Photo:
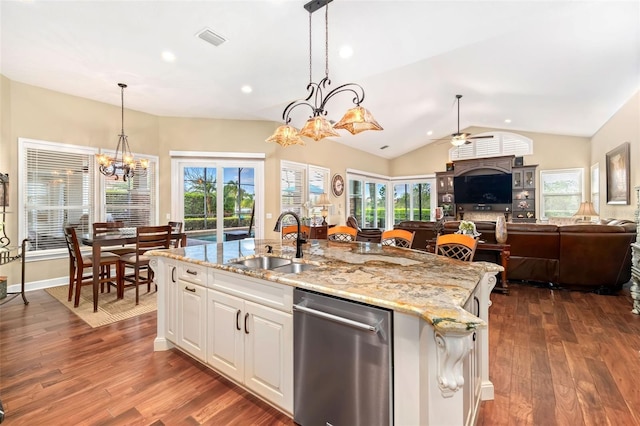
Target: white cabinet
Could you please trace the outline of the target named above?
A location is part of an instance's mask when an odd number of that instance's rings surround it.
[[[292,288],[263,281],[219,274],[216,270],[215,289],[208,289],[208,335],[207,362],[213,367],[291,414],[293,407],[293,320],[291,312],[283,311],[269,306],[286,306],[288,295],[292,292]],[[217,291],[218,287],[226,291]]]
[[[176,344],[183,349],[202,361],[206,361],[206,334],[207,316],[206,305],[207,297],[206,288],[202,284],[206,284],[206,269],[196,267],[187,263],[181,263],[178,268],[177,293],[178,297],[177,320],[177,340]]]

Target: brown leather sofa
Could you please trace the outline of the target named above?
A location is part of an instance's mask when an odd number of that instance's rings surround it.
[[[508,280],[517,280],[539,282],[554,286],[608,293],[618,291],[631,277],[631,251],[630,246],[636,239],[636,223],[626,220],[605,219],[597,224],[556,225],[524,223],[507,223],[508,244],[512,247],[507,272]],[[414,221],[397,224],[396,228],[412,230],[416,232],[412,248],[424,250],[428,240],[435,238],[434,226],[435,222],[424,222]],[[495,244],[495,224],[491,222],[478,222],[475,229],[482,234],[478,239]],[[459,222],[453,221],[444,223],[444,233],[457,232]],[[482,258],[482,252],[478,251],[475,260],[492,260]]]

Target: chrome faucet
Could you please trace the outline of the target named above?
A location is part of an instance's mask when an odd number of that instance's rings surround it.
[[[300,219],[296,213],[291,211],[287,211],[280,214],[276,222],[274,229],[275,232],[280,232],[281,228],[281,222],[284,216],[289,215],[293,216],[297,223],[296,249],[296,253],[295,258],[302,258],[303,256],[302,248],[302,244],[307,241],[302,238],[301,229],[301,223]]]

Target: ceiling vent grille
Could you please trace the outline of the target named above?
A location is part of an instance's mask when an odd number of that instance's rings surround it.
[[[198,33],[197,36],[201,39],[215,46],[218,46],[224,43],[226,39],[220,35],[215,33],[209,29],[205,28],[205,29]]]

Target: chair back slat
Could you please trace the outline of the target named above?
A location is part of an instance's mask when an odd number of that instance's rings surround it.
[[[437,236],[436,243],[435,253],[441,255],[452,258],[465,261],[472,261],[478,244],[478,240],[471,236],[462,234],[445,234]]]
[[[74,227],[65,227],[64,230],[65,239],[71,260],[77,268],[80,264],[79,259],[82,259],[82,256],[79,245],[76,231]]]
[[[108,234],[117,232],[119,229],[124,228],[124,222],[120,221],[114,221],[110,222],[94,222],[92,226],[93,228],[93,236]]]
[[[414,232],[400,229],[395,229],[391,230],[387,230],[382,233],[381,241],[382,245],[386,245],[399,247],[404,248],[411,248],[414,236]]]
[[[335,226],[328,229],[327,234],[327,239],[331,241],[348,242],[356,240],[357,234],[357,230],[349,226]]]
[[[147,251],[157,249],[170,249],[172,228],[171,225],[161,225],[159,226],[155,226],[137,227],[136,230],[136,249],[139,255]]]

